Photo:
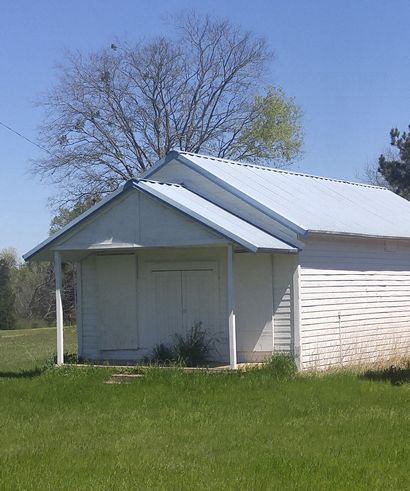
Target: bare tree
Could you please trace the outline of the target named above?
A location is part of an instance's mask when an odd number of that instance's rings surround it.
[[[383,177],[378,171],[378,162],[367,162],[364,167],[363,171],[357,175],[362,182],[376,186],[388,187],[387,183]]]
[[[361,181],[372,185],[384,187],[388,189],[393,190],[393,188],[379,171],[379,163],[377,159],[366,163],[362,172],[357,176]],[[382,153],[388,158],[392,159],[397,158],[397,152],[392,148],[387,147]]]
[[[71,53],[60,70],[60,80],[40,104],[46,108],[46,118],[40,130],[40,142],[48,151],[46,156],[34,162],[33,172],[60,185],[63,191],[57,200],[58,204],[70,204],[87,199],[92,195],[100,196],[115,189],[126,180],[137,176],[173,148],[195,152],[209,153],[215,156],[255,161],[262,159],[282,165],[299,155],[302,141],[299,110],[292,99],[286,99],[280,90],[264,86],[268,63],[272,56],[264,40],[227,22],[190,14],[181,17],[175,25],[175,35],[159,37],[133,46],[125,45],[89,54]],[[282,103],[276,116],[271,111],[278,103]]]

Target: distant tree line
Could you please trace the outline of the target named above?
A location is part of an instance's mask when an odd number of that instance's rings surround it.
[[[35,262],[25,263],[18,258],[17,252],[12,248],[0,250],[0,329],[7,329],[39,327],[55,324],[55,280],[53,268],[53,264],[49,262]],[[75,324],[75,267],[72,263],[63,264],[63,297],[64,319],[66,324]],[[71,209],[60,208],[57,215],[51,220],[50,234],[55,233],[84,210],[81,206],[77,206]]]
[[[23,263],[18,260],[16,252],[11,249],[0,250],[0,329],[7,329],[39,327],[55,324],[55,283],[52,263]],[[69,324],[75,323],[75,271],[73,266],[66,263],[63,267],[63,298],[65,322]]]

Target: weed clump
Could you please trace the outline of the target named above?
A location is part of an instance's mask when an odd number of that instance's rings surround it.
[[[210,353],[213,342],[206,330],[202,328],[202,323],[198,322],[189,330],[183,335],[178,333],[174,335],[173,344],[169,345],[162,343],[157,344],[154,348],[152,353],[151,360],[153,363],[169,365],[174,364],[190,367],[198,366],[206,364],[209,360]]]
[[[273,376],[279,380],[287,380],[295,378],[297,372],[297,368],[293,356],[289,354],[282,354],[276,353],[264,363],[262,369],[270,372]]]
[[[150,361],[156,364],[165,365],[169,365],[175,363],[176,356],[174,351],[172,347],[167,345],[163,343],[158,343],[153,349],[152,356],[146,361]]]

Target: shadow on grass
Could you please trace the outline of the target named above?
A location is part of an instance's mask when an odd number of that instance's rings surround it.
[[[393,385],[401,385],[410,382],[410,364],[405,367],[398,367],[392,366],[388,368],[380,370],[369,370],[365,372],[358,377],[369,380],[378,381],[389,381]]]
[[[32,378],[36,377],[40,375],[44,372],[45,368],[35,368],[30,370],[16,371],[0,371],[0,378]]]

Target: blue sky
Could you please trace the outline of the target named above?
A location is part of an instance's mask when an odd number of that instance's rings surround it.
[[[271,70],[271,82],[283,87],[287,94],[294,96],[304,111],[305,155],[293,169],[339,178],[356,179],[367,162],[373,161],[388,145],[388,132],[393,125],[403,129],[410,123],[410,67],[408,49],[410,42],[410,1],[357,0],[353,1],[297,0],[237,0],[233,1],[213,0],[192,1],[180,0],[123,0],[107,1],[87,0],[63,2],[47,0],[2,0],[0,18],[0,120],[32,138],[36,139],[36,128],[41,119],[41,111],[33,104],[56,80],[56,66],[66,50],[91,50],[108,46],[117,38],[125,38],[130,41],[157,34],[168,29],[163,16],[190,8],[228,18],[244,27],[266,37],[275,54]],[[13,246],[22,254],[46,237],[51,215],[47,200],[54,189],[29,174],[30,160],[40,155],[36,148],[0,126],[0,248]]]

